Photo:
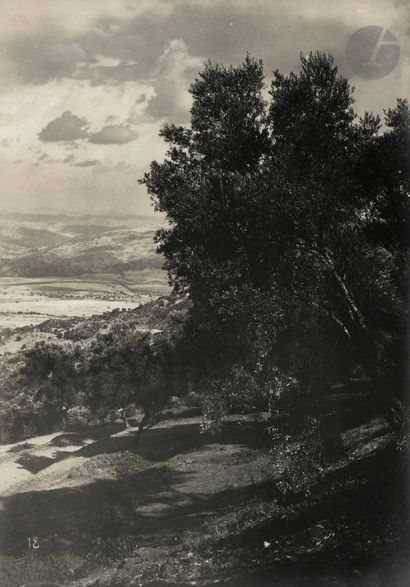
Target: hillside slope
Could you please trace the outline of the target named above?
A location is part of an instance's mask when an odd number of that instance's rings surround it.
[[[0,542],[0,577],[6,586],[125,587],[129,585],[211,585],[215,582],[233,587],[294,586],[330,587],[398,585],[406,569],[393,567],[388,552],[401,552],[397,544],[400,506],[392,493],[401,471],[391,438],[381,422],[359,428],[344,437],[346,457],[322,473],[320,484],[312,483],[307,493],[285,495],[281,489],[285,480],[278,457],[270,454],[262,422],[231,417],[217,440],[200,433],[199,418],[182,413],[147,431],[141,446],[135,447],[134,431],[86,430],[80,434],[64,434],[7,447],[7,458],[24,469],[23,477],[0,495],[0,522],[3,538]],[[35,536],[40,546],[36,551],[28,549],[27,536]],[[369,499],[376,489],[379,499]],[[360,503],[360,508],[350,509],[352,503]]]
[[[24,214],[9,214],[0,216],[0,276],[42,277],[51,276],[58,277],[77,276],[86,273],[104,273],[123,274],[131,271],[145,269],[161,269],[163,261],[155,252],[153,238],[155,230],[162,225],[162,220],[149,217],[130,216],[126,217],[87,216],[83,217],[55,216]]]
[[[17,328],[8,328],[0,329],[0,356],[9,353],[16,353],[24,346],[29,346],[41,340],[60,340],[85,341],[94,336],[99,332],[103,332],[115,323],[124,321],[134,326],[138,330],[166,330],[179,325],[185,320],[190,308],[190,303],[187,297],[162,296],[152,301],[140,305],[133,309],[116,309],[87,317],[57,318],[51,318],[44,320],[40,324],[24,326]]]

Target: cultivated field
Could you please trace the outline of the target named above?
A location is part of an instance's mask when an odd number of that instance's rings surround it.
[[[0,328],[12,328],[38,324],[52,317],[60,317],[87,316],[98,314],[118,308],[132,309],[159,295],[167,293],[168,289],[164,272],[160,270],[146,270],[133,275],[133,281],[118,281],[116,276],[103,276],[93,279],[86,276],[82,279],[46,278],[18,278],[0,277]]]
[[[52,317],[90,316],[119,308],[132,309],[154,297],[168,293],[169,288],[161,257],[156,254],[153,239],[155,229],[161,226],[161,218],[132,216],[80,216],[32,214],[11,214],[0,216],[0,328],[12,328],[38,324]]]

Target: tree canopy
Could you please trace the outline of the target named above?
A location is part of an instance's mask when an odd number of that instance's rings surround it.
[[[305,391],[319,390],[330,383],[358,375],[371,378],[375,389],[383,395],[400,394],[404,380],[404,354],[407,313],[406,301],[409,249],[409,105],[404,99],[385,112],[384,121],[369,112],[361,117],[355,115],[353,91],[329,55],[318,53],[301,57],[300,72],[285,75],[275,70],[268,100],[265,100],[263,64],[249,56],[238,67],[207,64],[189,89],[193,98],[190,126],[164,125],[161,135],[169,146],[164,162],[154,161],[143,179],[157,210],[166,213],[170,226],[157,232],[158,249],[165,257],[167,270],[176,292],[187,291],[194,304],[186,330],[192,360],[197,363],[200,376],[223,376],[237,364],[246,365],[253,375],[267,378],[275,365],[297,377]]]
[[[126,424],[126,407],[132,403],[143,411],[143,417],[140,424],[139,437],[144,427],[149,425],[165,406],[174,391],[173,380],[172,341],[168,336],[161,333],[142,332],[135,329],[135,325],[125,321],[113,324],[108,332],[100,333],[87,345],[83,368],[85,382],[86,400],[93,412],[103,416],[121,408],[124,420]]]

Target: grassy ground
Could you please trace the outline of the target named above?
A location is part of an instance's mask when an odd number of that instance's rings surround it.
[[[199,417],[185,414],[146,432],[140,447],[136,448],[133,432],[91,431],[86,434],[53,435],[39,444],[31,441],[8,447],[2,458],[18,464],[26,473],[16,484],[5,489],[0,497],[0,584],[7,586],[98,586],[211,584],[215,581],[237,587],[277,585],[281,587],[330,585],[402,586],[405,558],[401,556],[400,543],[407,531],[405,504],[400,490],[404,485],[403,452],[397,451],[383,422],[375,421],[347,433],[343,437],[345,455],[334,464],[316,473],[296,491],[290,487],[277,454],[269,454],[269,442],[262,422],[236,419],[226,423],[222,435],[216,440],[200,434]],[[29,537],[37,537],[38,550],[28,543]]]

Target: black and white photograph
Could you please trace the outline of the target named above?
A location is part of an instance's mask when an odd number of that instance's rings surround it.
[[[410,0],[0,0],[0,587],[410,587]]]

